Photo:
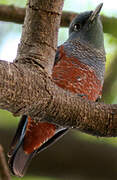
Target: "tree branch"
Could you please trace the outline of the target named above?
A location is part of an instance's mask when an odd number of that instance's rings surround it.
[[[13,22],[16,23],[23,24],[25,15],[25,8],[19,8],[12,5],[11,6],[1,5],[0,6],[0,20],[3,21]],[[112,17],[100,16],[102,17],[102,21],[105,34],[106,33],[112,34],[113,36],[117,38],[117,33],[116,29],[117,25],[117,18]],[[61,27],[68,27],[73,18],[77,15],[79,14],[77,13],[64,11],[62,15],[61,23]]]
[[[96,103],[88,101],[79,97],[75,94],[70,93],[65,91],[54,84],[51,79],[45,71],[35,67],[25,64],[13,63],[9,63],[1,61],[0,62],[0,108],[5,109],[10,111],[16,115],[21,115],[26,114],[32,117],[32,119],[37,120],[43,121],[43,119],[50,122],[64,126],[73,127],[91,134],[102,136],[117,136],[117,105],[106,105],[102,103]]]
[[[0,108],[5,109],[10,111],[16,115],[21,115],[25,114],[30,116],[33,120],[42,121],[46,121],[67,127],[73,127],[86,132],[94,135],[105,136],[117,136],[117,105],[106,105],[102,103],[95,103],[84,99],[75,94],[65,91],[57,86],[52,80],[50,75],[54,59],[57,42],[57,34],[59,26],[60,20],[61,11],[63,3],[63,0],[56,1],[54,0],[49,1],[45,0],[29,0],[29,3],[27,5],[26,16],[24,24],[22,36],[18,51],[17,57],[15,62],[11,63],[0,61]]]
[[[30,0],[28,4],[27,5],[26,17],[25,18],[21,41],[18,49],[18,53],[16,58],[16,62],[21,62],[25,63],[24,59],[29,62],[35,64],[37,64],[43,68],[50,74],[51,74],[53,65],[54,63],[55,56],[57,44],[58,34],[58,30],[60,25],[60,21],[62,10],[63,4],[63,0],[57,1],[52,0],[52,2],[46,2],[42,0],[38,1],[39,0],[32,1]],[[48,62],[47,60],[47,56],[49,60]]]
[[[5,157],[2,146],[0,144],[0,175],[2,179],[3,180],[10,180],[11,179],[10,176],[9,169],[8,169]]]
[[[21,8],[13,6],[13,5],[8,6],[6,5],[0,5],[0,20],[3,21],[12,22],[20,24],[23,24],[25,15],[25,8]]]

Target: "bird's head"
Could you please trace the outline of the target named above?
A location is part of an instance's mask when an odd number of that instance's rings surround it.
[[[99,48],[99,49],[104,47],[103,29],[99,14],[103,5],[103,3],[102,3],[98,5],[94,11],[89,11],[82,13],[81,13],[76,17],[75,17],[70,25],[69,30],[69,39],[67,40],[81,40],[79,41],[87,43],[89,44],[95,48]]]

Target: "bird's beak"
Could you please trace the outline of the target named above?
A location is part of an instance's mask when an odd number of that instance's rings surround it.
[[[93,12],[92,11],[90,18],[89,16],[89,21],[92,22],[99,14],[102,8],[103,4],[102,2],[101,4],[99,4]]]

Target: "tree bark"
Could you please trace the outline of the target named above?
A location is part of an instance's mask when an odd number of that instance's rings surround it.
[[[23,60],[23,63],[28,62],[36,64],[40,66],[46,70],[49,74],[51,74],[55,56],[57,44],[58,35],[58,31],[60,24],[60,20],[62,12],[63,0],[57,1],[52,0],[52,2],[49,1],[45,3],[45,1],[41,0],[38,3],[38,0],[33,1],[30,0],[27,5],[26,14],[24,24],[24,26],[20,43],[18,50],[18,53],[15,61],[21,63]]]
[[[54,0],[29,0],[27,4],[26,16],[23,28],[22,37],[19,45],[16,59],[14,63],[10,63],[2,61],[0,61],[0,108],[5,109],[11,112],[16,115],[20,115],[27,114],[33,119],[37,121],[46,121],[60,125],[65,127],[76,128],[80,130],[94,135],[103,136],[117,136],[117,105],[108,105],[101,103],[95,103],[84,99],[75,94],[65,91],[54,84],[51,78],[51,72],[54,60],[55,52],[57,44],[57,34],[60,22],[61,12],[62,12],[63,0],[56,1]]]
[[[106,105],[102,103],[95,103],[84,99],[75,94],[69,93],[58,87],[53,83],[51,79],[48,75],[43,69],[31,66],[27,64],[13,63],[8,63],[0,60],[0,108],[9,110],[16,115],[26,114],[32,117],[34,120],[47,121],[64,126],[72,127],[77,128],[82,131],[96,135],[103,136],[117,136],[117,105]]]
[[[20,24],[23,24],[25,15],[25,8],[21,8],[13,6],[14,5],[9,6],[5,5],[0,5],[0,20],[3,21],[12,22]],[[117,25],[117,18],[113,17],[110,17],[104,16],[102,14],[101,19],[102,17],[103,28],[105,33],[108,33],[112,35],[117,38],[117,33],[116,29]],[[61,27],[68,27],[73,18],[77,15],[79,14],[77,13],[64,11],[62,15],[61,23]]]
[[[3,148],[0,144],[0,174],[1,180],[10,180],[11,179],[10,176],[9,170],[7,165],[4,153]]]

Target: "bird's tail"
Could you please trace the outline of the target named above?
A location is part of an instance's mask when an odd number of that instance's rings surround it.
[[[68,131],[68,129],[55,126],[55,125],[48,123],[36,123],[26,116],[22,116],[22,117],[15,135],[11,144],[10,150],[8,154],[9,160],[9,166],[12,173],[17,176],[22,177],[23,177],[30,163],[30,162],[37,152],[39,152],[43,150],[54,142]]]

